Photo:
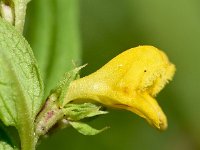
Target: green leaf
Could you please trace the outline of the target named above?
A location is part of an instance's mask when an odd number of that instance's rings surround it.
[[[47,76],[48,76],[47,72],[49,64],[51,61],[51,53],[53,56],[53,50],[52,45],[54,45],[55,41],[54,37],[56,33],[56,27],[55,23],[57,24],[55,20],[56,18],[55,9],[57,1],[53,0],[33,0],[29,5],[29,9],[27,9],[27,18],[26,16],[27,21],[26,23],[27,27],[25,29],[27,28],[25,35],[31,46],[34,52],[36,58],[40,67],[41,71],[44,81],[45,82]],[[49,94],[49,90],[46,95]]]
[[[13,148],[12,146],[7,143],[3,141],[0,141],[0,150],[17,150],[17,148]]]
[[[2,140],[13,146],[20,147],[20,141],[18,133],[15,127],[9,126],[5,126],[0,120],[0,141],[2,141]]]
[[[66,72],[74,68],[72,61],[80,63],[80,56],[81,50],[80,45],[79,22],[79,12],[78,14],[79,6],[79,0],[33,0],[29,6],[33,6],[31,9],[32,12],[28,15],[30,19],[27,25],[29,29],[26,34],[30,43],[33,48],[35,54],[41,68],[44,81],[45,85],[45,97],[49,94],[50,90],[53,89],[64,74]]]
[[[22,35],[16,31],[14,27],[5,21],[0,18],[0,118],[4,124],[9,125],[15,126],[18,130],[21,139],[22,145],[24,144],[31,150],[32,146],[34,146],[30,144],[31,139],[33,142],[34,134],[34,125],[33,123],[36,115],[40,109],[43,103],[42,99],[43,93],[43,85],[33,53],[29,45]]]
[[[53,43],[52,47],[53,49],[53,53],[50,60],[47,72],[46,80],[47,86],[47,90],[48,90],[52,89],[55,85],[61,78],[65,72],[71,70],[73,67],[72,61],[76,61],[74,62],[80,61],[80,49],[79,32],[78,11],[79,7],[78,6],[79,0],[57,0],[55,6],[55,16],[56,26],[54,26],[54,32],[55,34]]]
[[[82,122],[69,122],[72,127],[74,128],[80,133],[84,135],[95,135],[100,133],[107,129],[109,128],[107,127],[106,127],[102,129],[98,130],[93,128],[87,124]]]
[[[64,111],[63,109],[65,115],[66,115],[67,120],[71,120],[76,121],[86,118],[95,116],[99,115],[106,114],[109,112],[100,110],[101,107],[91,103],[85,103],[83,104],[68,104],[64,107]]]
[[[79,72],[82,68],[86,66],[87,65],[82,65],[84,66],[77,67],[70,71],[66,73],[65,74],[64,79],[60,81],[56,88],[50,92],[52,93],[56,93],[54,94],[58,95],[59,99],[58,97],[58,101],[61,107],[63,104],[63,102],[67,92],[69,86],[72,81],[77,79],[81,76],[79,76]]]

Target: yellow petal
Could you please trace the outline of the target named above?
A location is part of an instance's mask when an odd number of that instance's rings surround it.
[[[138,47],[127,50],[117,56],[101,68],[92,74],[83,78],[74,81],[70,84],[68,92],[66,95],[63,106],[71,101],[78,100],[93,100],[108,106],[116,108],[120,108],[128,110],[133,112],[144,118],[152,125],[157,128],[162,130],[166,129],[167,125],[167,120],[165,115],[154,98],[154,97],[165,85],[168,81],[172,79],[175,71],[175,66],[170,63],[165,53],[152,46],[138,46]]]

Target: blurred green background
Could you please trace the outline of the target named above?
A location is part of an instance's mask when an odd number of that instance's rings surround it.
[[[168,130],[164,132],[160,132],[152,128],[141,118],[127,111],[115,110],[111,110],[109,114],[92,121],[91,123],[94,127],[101,128],[108,125],[110,129],[96,136],[84,136],[78,133],[73,128],[68,128],[58,132],[48,138],[43,140],[39,145],[38,150],[108,150],[174,150],[200,150],[200,144],[200,71],[199,67],[200,59],[200,1],[196,0],[111,0],[32,0],[28,7],[25,35],[30,43],[38,60],[46,86],[46,95],[55,84],[62,74],[72,67],[71,59],[80,64],[88,63],[87,67],[83,69],[82,76],[86,75],[95,71],[112,58],[126,49],[140,45],[153,45],[165,51],[168,55],[170,59],[177,67],[177,71],[174,79],[158,96],[158,100],[168,118],[169,126]],[[82,58],[82,63],[80,60],[80,55]]]

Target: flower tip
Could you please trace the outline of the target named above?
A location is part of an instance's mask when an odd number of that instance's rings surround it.
[[[169,123],[165,122],[166,123],[162,122],[158,125],[160,126],[159,130],[164,131],[167,129],[168,125],[168,124]]]
[[[164,113],[160,116],[159,117],[159,121],[157,125],[155,125],[156,128],[161,131],[165,131],[167,129],[168,125],[166,115],[165,117]]]
[[[167,122],[167,118],[163,111],[157,102],[155,98],[146,93],[139,94],[136,98],[131,100],[133,103],[129,103],[127,107],[125,104],[123,108],[128,110],[140,116],[146,120],[150,125],[157,129],[162,131],[166,129],[167,129],[168,124]]]

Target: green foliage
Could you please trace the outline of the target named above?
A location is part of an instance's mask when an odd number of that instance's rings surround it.
[[[21,141],[21,148],[30,150],[35,149],[35,145],[38,137],[35,136],[35,126],[34,121],[43,104],[45,99],[43,96],[43,85],[35,58],[31,49],[28,43],[20,33],[23,29],[26,9],[26,5],[30,0],[6,0],[1,2],[5,3],[2,15],[8,21],[6,17],[7,9],[11,10],[15,18],[9,22],[15,26],[15,28],[4,20],[0,18],[0,68],[1,66],[0,75],[0,118],[6,126],[14,126],[17,128]],[[78,5],[77,1],[72,0],[70,1],[55,1],[55,5],[45,5],[50,4],[48,0],[40,5],[37,9],[35,15],[39,16],[35,19],[40,19],[41,13],[42,11],[48,15],[53,12],[55,16],[51,26],[50,21],[45,29],[40,27],[34,26],[34,31],[36,37],[29,41],[38,43],[38,40],[45,44],[36,44],[35,51],[41,52],[38,58],[46,85],[46,95],[55,86],[58,81],[67,70],[72,68],[72,60],[76,61],[79,57],[79,37],[77,27],[77,15]],[[68,86],[71,80],[63,81],[67,88],[58,89],[57,92],[60,92],[60,97],[64,96],[62,92],[66,92]],[[58,23],[54,27],[54,20]],[[4,132],[6,128],[0,128]],[[43,5],[47,6],[45,11]],[[40,32],[42,28],[45,32]],[[50,7],[54,6],[53,11]],[[45,39],[41,40],[42,35]],[[40,21],[38,25],[42,25]],[[52,41],[56,44],[51,44]],[[35,22],[34,18],[31,19]],[[68,6],[67,10],[65,6]],[[60,68],[58,72],[57,68]],[[12,135],[6,135],[11,137]]]
[[[95,135],[100,133],[108,128],[109,127],[106,127],[102,129],[98,130],[93,128],[87,124],[83,122],[78,121],[83,119],[96,116],[106,114],[109,112],[100,110],[101,107],[96,105],[96,104],[89,103],[77,104],[70,104],[70,103],[65,106],[63,111],[66,116],[65,117],[69,122],[70,125],[79,132],[84,135]]]
[[[102,129],[98,130],[93,128],[87,124],[82,122],[70,122],[70,123],[72,126],[74,128],[79,132],[84,135],[95,135],[100,133],[108,128],[109,127],[106,127]]]
[[[20,147],[20,139],[16,128],[11,126],[7,126],[5,125],[0,121],[0,141],[3,141],[9,144],[13,147]]]
[[[56,126],[56,129],[63,128],[67,127],[69,124],[71,125],[81,133],[85,135],[94,135],[99,133],[103,131],[103,129],[101,130],[97,130],[92,128],[88,125],[84,123],[80,123],[79,120],[81,120],[85,118],[93,117],[99,115],[107,114],[107,112],[101,110],[101,107],[91,103],[70,103],[64,104],[63,101],[64,100],[71,82],[79,77],[79,70],[85,66],[81,66],[81,67],[76,68],[71,71],[67,72],[65,77],[64,78],[58,85],[54,90],[52,90],[50,95],[46,101],[45,105],[37,116],[35,122],[35,133],[37,137],[39,137],[48,134],[49,129],[50,130]]]
[[[59,105],[62,106],[63,104],[63,102],[67,92],[69,86],[72,81],[78,79],[80,77],[79,73],[82,68],[86,66],[87,65],[85,65],[75,68],[72,70],[66,73],[65,74],[64,79],[62,79],[56,87],[56,88],[51,91],[51,93],[55,93],[59,98],[58,97]]]
[[[47,96],[51,89],[55,88],[56,84],[60,81],[65,73],[70,70],[74,68],[72,61],[79,64],[81,60],[80,59],[81,48],[80,46],[79,21],[79,0],[35,0],[30,3],[30,9],[28,9],[28,13],[27,18],[28,19],[26,36],[34,52],[39,64],[44,82],[45,86],[45,96]]]
[[[1,99],[1,118],[6,125],[12,125],[16,126],[20,123],[19,119],[23,120],[23,119],[27,117],[33,119],[36,115],[41,107],[42,103],[43,85],[38,70],[37,65],[30,47],[26,41],[21,35],[17,33],[13,27],[1,19],[0,20],[0,51],[1,53],[0,58],[1,72],[0,76],[1,94],[0,93]],[[26,116],[16,116],[22,110],[27,110]]]
[[[11,147],[8,143],[1,141],[0,142],[0,150],[19,150],[16,148]]]
[[[7,126],[12,125],[10,126],[15,126],[18,130],[20,137],[22,141],[22,147],[26,145],[31,149],[32,145],[28,141],[34,141],[34,124],[33,126],[34,119],[41,107],[43,103],[43,85],[38,69],[37,64],[32,51],[29,45],[22,35],[17,32],[13,26],[6,22],[2,19],[0,19],[0,64],[1,68],[0,75],[0,107],[1,105],[0,114],[0,118]]]
[[[75,104],[69,104],[71,103],[67,104],[64,108],[64,114],[68,115],[65,117],[67,120],[78,121],[85,118],[92,117],[99,115],[106,114],[109,112],[100,110],[101,108],[101,106],[97,106],[97,105],[91,103]]]

